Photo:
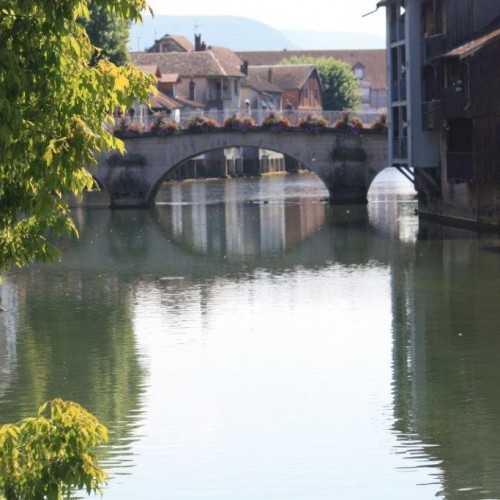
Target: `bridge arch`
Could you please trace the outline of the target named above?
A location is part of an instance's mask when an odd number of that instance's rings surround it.
[[[308,164],[303,160],[301,160],[285,152],[277,150],[275,146],[271,147],[259,146],[259,147],[246,144],[233,144],[235,145],[221,147],[217,147],[206,150],[200,151],[193,155],[182,159],[181,161],[176,164],[171,165],[169,169],[165,171],[164,175],[156,180],[151,186],[151,190],[148,194],[148,198],[154,200],[163,182],[173,171],[186,162],[192,160],[201,155],[204,155],[219,151],[228,148],[245,148],[264,149],[276,153],[280,153],[300,163],[313,172],[314,172],[314,159],[311,159]]]
[[[214,150],[237,147],[249,147],[272,150],[293,158],[318,175],[328,189],[331,203],[366,203],[368,189],[374,177],[387,166],[387,138],[385,134],[369,132],[353,135],[332,129],[316,134],[296,129],[275,133],[262,130],[240,132],[219,130],[197,134],[183,131],[164,137],[141,137],[124,140],[128,154],[122,157],[118,152],[109,152],[98,156],[98,168],[92,170],[92,174],[110,193],[112,207],[135,207],[152,205],[161,182],[175,167],[190,159]]]

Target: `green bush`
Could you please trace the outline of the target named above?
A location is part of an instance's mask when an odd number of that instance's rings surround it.
[[[305,117],[300,120],[299,125],[300,128],[311,132],[319,132],[323,130],[328,126],[328,122],[323,117],[310,113],[308,113]]]
[[[227,118],[224,122],[224,128],[228,130],[239,131],[247,131],[251,129],[254,125],[254,120],[249,116],[235,114],[231,117]]]
[[[352,147],[354,148],[346,147],[335,147],[332,153],[332,159],[339,161],[343,160],[366,161],[366,153],[364,149],[360,147]]]
[[[27,418],[16,424],[7,424],[0,427],[0,493],[6,500],[39,499],[61,500],[65,495],[69,498],[73,489],[85,489],[89,495],[93,493],[102,493],[100,487],[106,482],[107,474],[100,467],[96,458],[90,449],[108,440],[107,429],[91,414],[77,403],[55,399],[40,406],[36,417]]]
[[[215,129],[217,127],[217,123],[211,118],[204,116],[200,115],[192,118],[189,121],[186,128],[192,132],[208,132]]]
[[[261,124],[263,128],[272,132],[279,132],[288,129],[291,125],[289,120],[279,113],[271,112],[264,119]]]

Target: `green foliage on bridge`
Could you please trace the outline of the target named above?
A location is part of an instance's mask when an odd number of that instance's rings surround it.
[[[360,147],[335,147],[332,152],[332,159],[335,161],[349,160],[358,161],[365,161],[367,157],[366,151]]]

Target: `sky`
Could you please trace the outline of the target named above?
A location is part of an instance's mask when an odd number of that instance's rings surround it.
[[[255,0],[251,2],[220,0],[186,0],[178,2],[173,2],[165,0],[149,0],[149,4],[157,15],[192,15],[195,22],[196,16],[211,15],[226,15],[246,17],[263,22],[277,29],[354,32],[368,33],[385,36],[385,9],[381,8],[377,12],[366,17],[361,17],[374,9],[378,0],[317,0],[313,2],[304,1],[294,2],[287,0]]]

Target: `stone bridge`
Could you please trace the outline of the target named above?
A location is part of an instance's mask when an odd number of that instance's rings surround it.
[[[144,136],[124,140],[127,152],[125,157],[114,151],[99,155],[97,168],[92,168],[91,173],[101,186],[109,193],[112,207],[147,207],[153,205],[158,189],[168,173],[184,162],[205,153],[223,148],[242,147],[251,147],[272,150],[294,159],[318,175],[328,189],[331,204],[363,204],[367,202],[367,193],[371,183],[378,173],[388,166],[387,134],[364,129],[359,135],[335,129],[327,129],[321,132],[313,133],[296,128],[291,129],[274,133],[263,129],[240,132],[219,129],[203,133],[180,131],[165,137],[152,137]]]

